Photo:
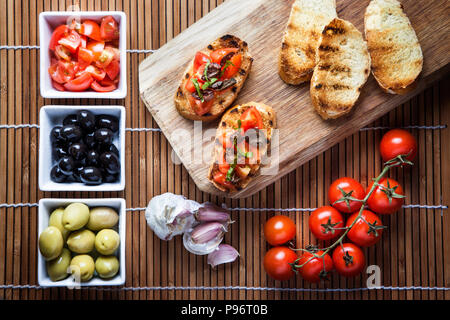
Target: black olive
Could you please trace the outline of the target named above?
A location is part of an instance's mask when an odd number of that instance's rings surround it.
[[[50,135],[50,140],[52,144],[57,143],[63,142],[65,140],[61,137],[60,133],[61,133],[62,126],[56,126],[52,128]]]
[[[97,185],[102,183],[102,174],[100,170],[98,168],[94,167],[86,167],[81,170],[80,178],[81,176],[81,181],[86,184],[93,185]]]
[[[92,149],[96,148],[97,144],[97,143],[94,136],[95,133],[93,131],[92,133],[86,134],[83,139],[88,149]]]
[[[74,143],[69,146],[68,151],[69,155],[73,157],[73,159],[78,160],[80,160],[86,157],[87,148],[85,144],[83,143],[81,143],[77,142],[79,143]]]
[[[66,116],[63,121],[63,125],[65,126],[68,125],[72,125],[79,126],[78,119],[77,121],[77,116],[76,114],[73,114]]]
[[[119,151],[115,145],[114,144],[111,144],[107,145],[102,145],[102,147],[100,149],[100,153],[108,152],[112,152],[112,153],[116,154],[117,157],[119,157]]]
[[[210,89],[205,89],[207,90],[202,90],[202,93],[204,101],[206,102],[211,100],[214,99],[215,95],[214,96],[214,91]],[[192,93],[192,97],[198,100],[202,100],[201,99],[197,92],[193,92],[195,93]]]
[[[220,78],[221,68],[221,67],[219,64],[215,63],[210,63],[207,68],[206,72],[208,79],[206,79],[204,73],[202,76],[202,80],[205,81],[210,80],[214,78]]]
[[[106,171],[111,174],[115,174],[120,172],[120,162],[118,158],[114,153],[110,152],[105,152],[100,155],[100,161]]]
[[[218,90],[224,90],[236,84],[237,83],[235,79],[233,78],[228,79],[223,81],[218,81],[214,83],[210,86],[211,89]]]
[[[220,63],[221,67],[225,66],[225,65],[227,61],[231,61],[231,59],[235,54],[235,52],[231,52],[229,53],[222,58]]]
[[[60,146],[55,146],[57,147],[53,147],[52,152],[53,158],[56,160],[58,160],[63,157],[68,155],[68,154],[65,148]]]
[[[97,128],[104,128],[109,129],[113,132],[117,132],[119,128],[119,122],[117,118],[113,116],[103,114],[96,117],[96,124]]]
[[[81,179],[81,174],[84,169],[84,166],[80,165],[76,167],[73,171],[73,176],[75,181],[78,182],[82,182]]]
[[[112,143],[114,134],[110,129],[102,128],[96,130],[94,136],[96,141],[100,144],[104,145],[108,145]]]
[[[107,173],[104,173],[103,177],[103,181],[106,183],[113,183],[118,181],[118,174],[110,174],[106,172]]]
[[[50,175],[51,180],[57,183],[61,183],[66,181],[67,179],[67,177],[61,170],[58,166],[59,165],[55,165],[51,170]]]
[[[85,131],[83,132],[89,133],[93,132],[95,129],[95,121],[96,123],[95,115],[91,112],[87,110],[82,110],[77,112],[77,120],[79,124],[79,126]]]
[[[73,125],[65,125],[61,130],[61,137],[64,139],[69,142],[75,142],[79,141],[82,137],[82,133],[81,129],[77,126]]]
[[[75,162],[72,158],[68,156],[63,156],[58,162],[58,166],[62,173],[66,175],[70,175],[72,174],[75,167]]]
[[[86,164],[89,166],[99,166],[100,162],[99,156],[100,157],[99,153],[95,150],[89,150],[86,155]]]

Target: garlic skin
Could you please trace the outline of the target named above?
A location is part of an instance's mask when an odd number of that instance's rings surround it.
[[[197,255],[205,255],[210,253],[217,249],[223,239],[225,232],[227,232],[227,227],[219,222],[212,222],[198,225],[190,232],[186,232],[183,237],[183,243],[185,248],[190,252]]]
[[[233,262],[240,256],[238,251],[233,247],[229,245],[225,244],[220,244],[215,250],[208,255],[207,261],[214,269],[217,265],[221,264]]]
[[[230,216],[227,210],[209,202],[206,202],[200,206],[198,210],[194,213],[197,220],[203,222],[210,222],[214,221],[225,222],[229,222],[230,220]]]
[[[146,208],[145,217],[148,225],[159,238],[163,240],[171,240],[174,236],[179,235],[191,230],[196,221],[193,212],[199,209],[200,204],[192,200],[188,200],[183,196],[170,193],[165,193],[158,196],[153,197]]]

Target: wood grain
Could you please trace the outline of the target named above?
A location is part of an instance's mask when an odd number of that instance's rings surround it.
[[[0,202],[35,202],[44,197],[124,197],[128,208],[145,207],[152,197],[166,191],[182,194],[197,201],[211,201],[231,207],[280,208],[316,207],[326,204],[326,194],[330,181],[342,176],[352,176],[367,183],[381,171],[381,162],[378,145],[384,130],[361,131],[349,136],[250,197],[237,200],[200,192],[184,166],[172,162],[172,146],[161,132],[126,132],[126,188],[124,192],[40,192],[37,186],[39,129],[0,129]],[[330,283],[310,285],[299,277],[287,282],[272,281],[266,274],[262,265],[263,256],[269,247],[262,235],[262,226],[269,217],[282,212],[276,211],[260,212],[232,211],[234,222],[224,241],[242,251],[240,261],[210,269],[205,258],[187,254],[179,237],[168,243],[160,241],[147,226],[143,212],[127,212],[126,286],[242,286],[293,288],[365,288],[366,273],[354,279],[347,279],[334,274]],[[378,245],[365,250],[368,264],[380,265],[382,285],[450,287],[450,210],[436,210],[402,209],[394,216],[383,219],[389,228]],[[123,100],[47,100],[39,96],[39,50],[10,51],[0,49],[0,124],[38,123],[39,108],[47,104],[114,104],[125,105],[127,112],[127,127],[159,127],[141,100],[138,87],[138,65],[150,54],[128,54],[128,98]],[[418,290],[397,291],[381,290],[330,293],[229,290],[170,290],[166,292],[147,290],[133,292],[115,288],[105,291],[92,288],[86,290],[40,289],[0,289],[0,299],[61,299],[65,300],[156,299],[306,299],[450,299],[450,291],[422,292]],[[128,49],[158,49],[224,1],[214,0],[108,0],[96,1],[80,0],[81,10],[123,10],[128,15]],[[406,192],[406,204],[450,204],[450,128],[435,130],[410,129],[420,142],[420,154],[412,169],[393,171],[391,176],[401,182]],[[0,208],[0,285],[37,285],[37,207],[16,209]],[[450,78],[440,81],[367,126],[450,125]],[[37,17],[43,10],[63,10],[78,1],[68,0],[10,0],[0,2],[0,45],[39,45]],[[308,213],[285,213],[297,222],[296,246],[300,247],[317,242],[308,230]],[[353,12],[353,8],[344,6],[345,1],[337,0],[339,13],[343,15]]]
[[[200,190],[222,196],[229,196],[236,199],[249,196],[260,190],[338,142],[397,106],[425,88],[448,69],[450,44],[441,40],[448,32],[449,23],[442,8],[445,4],[444,0],[424,1],[402,1],[405,9],[412,22],[420,41],[424,55],[424,67],[417,89],[404,96],[390,95],[382,92],[373,77],[369,79],[353,112],[339,120],[324,121],[317,115],[311,106],[308,84],[298,87],[286,85],[279,77],[276,63],[282,34],[289,14],[292,1],[262,0],[253,1],[229,0],[183,32],[141,63],[139,81],[141,97]],[[279,133],[279,170],[277,174],[261,175],[253,179],[245,189],[230,195],[219,191],[206,179],[209,156],[212,151],[213,139],[195,134],[194,128],[195,123],[181,117],[174,108],[173,97],[187,64],[199,49],[206,47],[208,43],[225,34],[233,34],[248,42],[250,51],[255,59],[251,73],[235,104],[256,101],[272,105],[277,113]],[[339,1],[338,10],[339,16],[352,22],[359,30],[363,31],[363,14],[369,1]],[[217,121],[202,126],[203,134],[217,125]],[[187,133],[181,138],[177,138],[176,134],[180,129]]]

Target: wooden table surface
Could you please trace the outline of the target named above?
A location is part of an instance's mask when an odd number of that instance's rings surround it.
[[[450,273],[450,223],[448,206],[450,201],[450,130],[446,127],[450,122],[450,78],[442,80],[358,133],[344,140],[250,198],[235,200],[225,199],[200,192],[183,167],[172,162],[172,150],[164,135],[157,131],[126,131],[126,188],[124,192],[91,193],[73,192],[41,192],[38,188],[38,128],[0,128],[0,268],[0,299],[291,299],[450,299]],[[147,226],[142,209],[127,212],[126,267],[127,277],[125,287],[115,287],[104,290],[93,288],[78,290],[40,288],[37,283],[37,207],[33,205],[45,197],[124,197],[128,208],[144,208],[152,197],[165,192],[173,192],[201,202],[208,201],[225,204],[231,208],[250,208],[231,211],[234,222],[224,241],[236,247],[241,254],[240,261],[213,269],[206,264],[206,258],[187,254],[179,237],[167,243],[160,241]],[[261,227],[268,218],[279,211],[258,211],[251,208],[313,208],[326,204],[327,186],[336,178],[348,175],[360,180],[365,185],[382,170],[378,146],[385,127],[413,126],[410,130],[419,142],[419,153],[414,168],[393,171],[391,176],[400,181],[406,191],[406,204],[420,207],[402,209],[395,215],[383,217],[383,222],[390,227],[376,246],[365,250],[368,265],[378,265],[381,270],[381,284],[385,289],[365,290],[367,274],[348,280],[334,274],[331,281],[312,286],[297,277],[287,282],[274,281],[265,274],[261,261],[268,247],[262,236]],[[12,49],[17,45],[38,46],[38,16],[41,11],[62,11],[79,1],[67,0],[9,0],[0,2],[0,46],[11,46],[0,50],[0,125],[37,124],[40,106],[51,104],[81,104],[104,105],[117,104],[126,106],[128,128],[157,128],[156,124],[140,99],[138,87],[138,65],[149,53],[128,53],[128,97],[123,100],[47,100],[39,96],[39,50],[33,47],[29,49]],[[122,10],[127,14],[128,49],[156,49],[222,2],[214,0],[115,0],[91,1],[84,0],[79,2],[80,10]],[[317,242],[308,231],[308,211],[284,212],[297,222],[297,247]],[[336,292],[317,290],[327,288],[354,288],[358,290]],[[32,205],[13,207],[5,204],[28,203]],[[270,290],[266,288],[292,288],[288,291]],[[428,204],[436,209],[425,208]],[[175,287],[190,287],[183,290]]]

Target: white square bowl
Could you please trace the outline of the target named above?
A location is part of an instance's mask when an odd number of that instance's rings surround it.
[[[83,286],[117,286],[124,285],[126,277],[126,259],[125,252],[126,230],[126,203],[124,199],[116,198],[106,198],[104,199],[42,199],[39,201],[38,218],[38,237],[44,229],[48,227],[49,218],[52,211],[60,207],[65,207],[70,204],[76,202],[80,202],[86,204],[90,209],[95,207],[104,206],[112,208],[119,214],[119,220],[117,225],[114,229],[119,233],[120,240],[120,244],[115,254],[119,261],[119,271],[116,276],[108,280],[103,279],[94,273],[94,277],[89,282],[75,283],[71,276],[63,280],[55,282],[51,280],[46,271],[46,261],[40,253],[38,248],[38,282],[40,286],[47,287],[59,287],[63,286],[72,287],[76,285]]]
[[[127,93],[127,72],[126,39],[127,35],[126,30],[126,16],[124,12],[116,11],[70,11],[68,12],[42,12],[39,16],[40,55],[40,88],[41,96],[45,98],[92,98],[115,99],[121,99],[126,97]],[[87,19],[93,20],[99,22],[101,18],[110,15],[118,22],[120,31],[119,43],[120,57],[120,81],[117,89],[113,91],[104,93],[92,91],[77,92],[63,91],[59,91],[53,88],[48,70],[50,64],[49,43],[54,29],[58,26],[66,23],[68,18],[79,17],[81,22]]]
[[[39,169],[39,188],[43,191],[123,191],[125,187],[125,110],[124,106],[61,106],[45,106],[40,109]],[[119,181],[114,183],[103,183],[99,185],[87,185],[82,183],[76,182],[56,183],[50,179],[50,172],[53,165],[52,148],[50,138],[50,133],[53,127],[57,125],[61,125],[64,118],[70,114],[75,114],[78,110],[90,110],[94,115],[105,114],[116,116],[119,120],[119,130],[113,141],[119,151],[121,168]]]

